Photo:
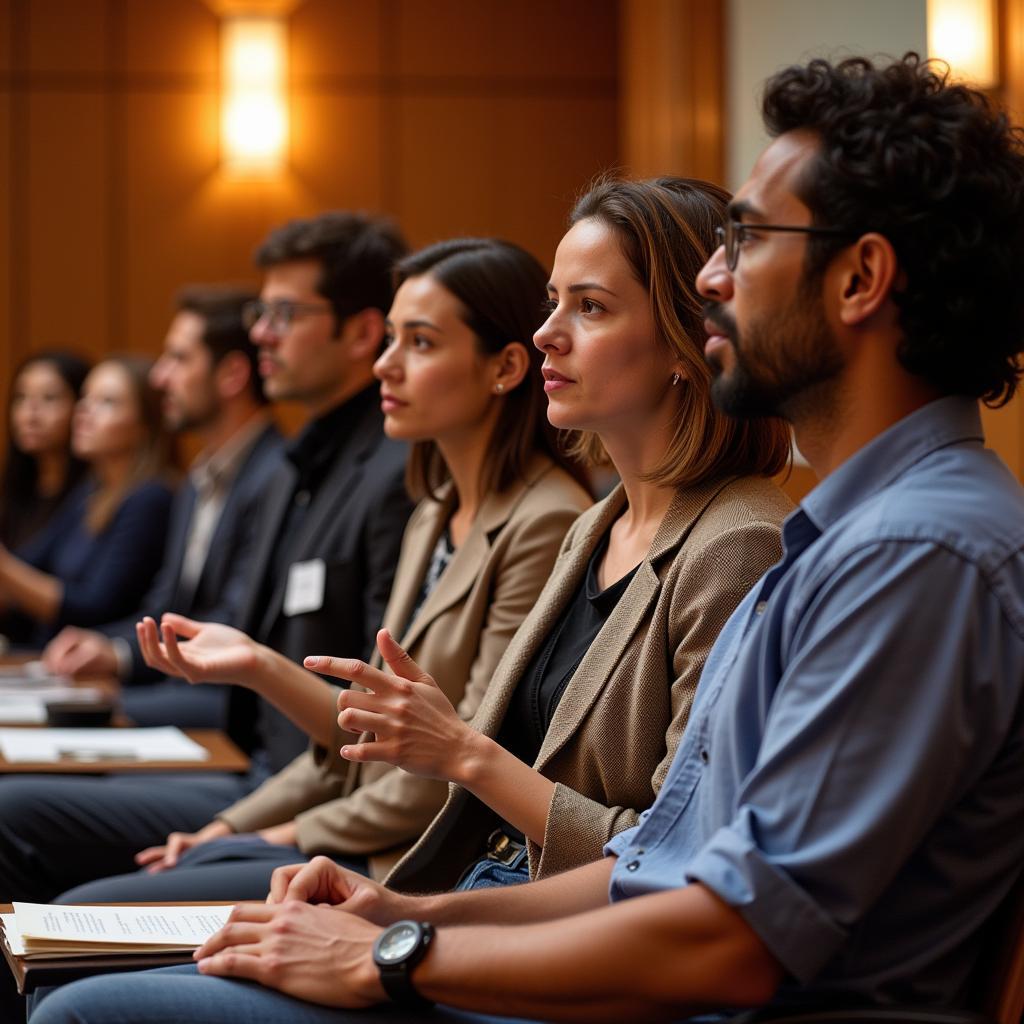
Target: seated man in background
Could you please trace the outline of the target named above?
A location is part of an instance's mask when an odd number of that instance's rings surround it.
[[[608,845],[604,860],[537,882],[501,889],[418,897],[394,892],[322,859],[276,872],[269,904],[245,905],[197,952],[198,966],[77,981],[40,1002],[32,1024],[160,1020],[330,1022],[414,1020],[431,999],[474,1011],[563,1020],[658,1020],[787,998],[937,1006],[962,1004],[982,947],[979,935],[1022,871],[1024,840],[1024,490],[983,441],[977,401],[1006,402],[1018,387],[1024,343],[1024,139],[983,97],[912,56],[882,68],[861,59],[788,68],[768,82],[763,113],[773,140],[731,206],[721,245],[698,277],[719,403],[734,414],[783,414],[821,481],[785,523],[783,560],[756,585],[726,625],[706,664],[686,731],[654,807]],[[385,707],[431,685],[391,646],[392,666],[409,681],[382,693],[377,745],[395,749]],[[429,1020],[480,1020],[473,1014],[438,1010]],[[389,998],[405,1006],[340,1013]]]
[[[257,351],[243,322],[243,307],[255,297],[243,290],[210,286],[192,286],[181,291],[161,356],[150,373],[151,383],[162,393],[164,423],[172,433],[194,432],[204,445],[175,499],[162,568],[139,609],[126,619],[90,631],[68,626],[47,645],[42,658],[52,672],[74,676],[116,676],[128,687],[122,695],[124,710],[136,724],[225,727],[227,687],[190,687],[181,680],[164,680],[144,664],[136,642],[135,623],[140,616],[170,610],[228,623],[236,621],[245,595],[259,510],[270,477],[281,462],[282,441],[268,414],[257,366]]]
[[[286,447],[286,456],[267,482],[239,627],[294,661],[312,650],[337,649],[369,653],[388,596],[411,503],[404,488],[405,445],[384,438],[378,390],[371,370],[384,338],[384,317],[392,297],[392,270],[405,245],[389,221],[341,212],[290,222],[272,233],[256,254],[265,275],[260,301],[246,310],[267,398],[302,402],[311,421]],[[244,796],[306,748],[307,735],[250,691],[232,688],[229,703],[229,731],[254,759],[248,776],[208,773],[153,777],[123,775],[104,778],[8,777],[0,781],[0,900],[47,901],[71,886],[133,869],[138,851],[162,843],[171,831],[197,831],[223,808]]]

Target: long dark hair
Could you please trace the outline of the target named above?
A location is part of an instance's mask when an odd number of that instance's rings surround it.
[[[429,274],[461,302],[464,321],[476,335],[481,352],[495,354],[512,342],[520,342],[529,354],[530,367],[520,384],[500,397],[502,406],[488,447],[480,484],[483,491],[501,491],[524,476],[532,454],[542,452],[586,486],[584,470],[568,456],[556,430],[549,423],[540,367],[544,356],[532,344],[533,335],[543,321],[548,276],[541,264],[528,252],[512,243],[495,239],[465,238],[438,242],[401,260],[396,266],[396,289],[408,279]],[[407,484],[414,497],[435,496],[437,487],[448,478],[448,470],[435,441],[419,441],[413,445],[407,469]]]
[[[74,353],[63,350],[48,350],[31,354],[18,365],[11,379],[12,384],[7,397],[6,411],[8,434],[5,458],[0,477],[0,541],[10,543],[16,530],[22,525],[25,509],[30,508],[38,496],[38,463],[36,457],[21,450],[16,444],[10,426],[13,403],[18,378],[29,368],[43,363],[53,368],[76,401],[80,395],[82,385],[90,369],[89,363]],[[86,464],[71,454],[69,434],[69,459],[66,476],[59,491],[54,497],[57,503],[80,482],[87,470]]]

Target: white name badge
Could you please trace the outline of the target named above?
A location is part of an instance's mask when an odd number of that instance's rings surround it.
[[[313,559],[307,561],[293,563],[289,568],[287,585],[283,603],[283,611],[286,616],[293,616],[318,610],[323,606],[326,574],[326,565],[324,559]]]

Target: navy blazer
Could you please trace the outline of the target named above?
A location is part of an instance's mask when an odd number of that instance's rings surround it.
[[[248,591],[248,605],[237,621],[242,629],[299,664],[306,655],[332,653],[366,658],[372,650],[391,588],[405,525],[413,507],[403,485],[407,445],[385,438],[376,388],[352,399],[358,415],[350,432],[337,439],[336,453],[303,518],[298,536],[288,539],[290,564],[317,559],[325,561],[326,575],[322,605],[318,609],[289,616],[283,610],[288,571],[268,585],[282,539],[278,536],[293,500],[298,474],[293,462],[285,459],[271,480],[263,509]],[[276,709],[249,690],[233,686],[229,700],[228,730],[235,742],[250,752],[265,750],[272,771],[277,771],[305,749],[309,738]]]
[[[160,571],[139,606],[128,618],[102,626],[103,633],[126,640],[131,653],[131,669],[124,681],[129,684],[148,682],[161,678],[161,674],[146,666],[139,652],[134,623],[147,614],[158,621],[162,613],[171,611],[203,621],[235,623],[246,599],[250,565],[253,557],[261,507],[271,478],[281,465],[284,441],[280,433],[272,423],[261,432],[235,477],[218,519],[200,575],[191,586],[182,581],[181,573],[196,500],[195,488],[189,480],[180,489],[173,505],[166,551]]]
[[[96,484],[87,480],[68,499],[45,529],[20,550],[26,562],[60,579],[64,587],[61,605],[54,622],[37,626],[31,642],[41,648],[63,626],[94,627],[130,612],[146,592],[162,562],[173,492],[163,481],[147,480],[126,494],[107,526],[95,535],[86,526],[89,499]]]

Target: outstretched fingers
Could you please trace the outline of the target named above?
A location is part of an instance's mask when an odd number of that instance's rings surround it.
[[[393,676],[357,659],[340,658],[326,655],[313,655],[305,658],[303,662],[304,667],[314,672],[349,681],[376,693],[392,693],[396,682]]]
[[[167,660],[160,641],[158,629],[155,620],[147,616],[136,624],[136,633],[142,655],[148,665],[170,676],[175,675],[173,667]]]
[[[378,649],[384,661],[398,677],[413,682],[420,682],[436,685],[432,677],[421,668],[392,636],[389,630],[382,628],[376,636]]]

